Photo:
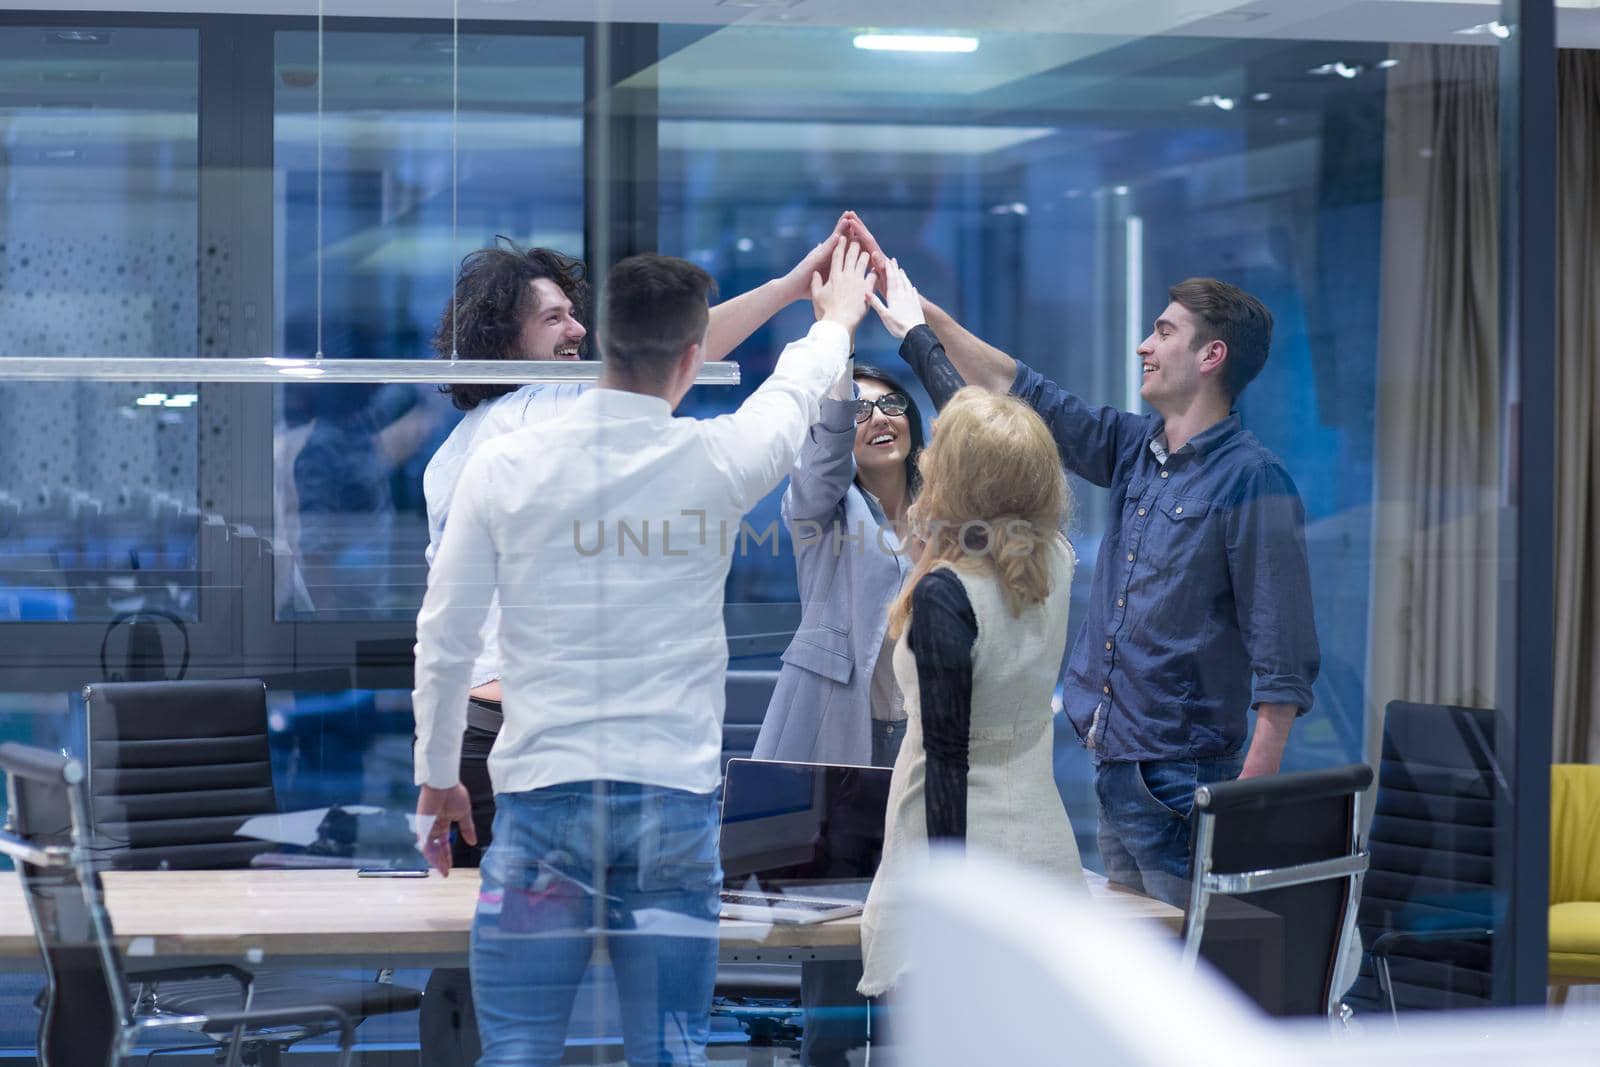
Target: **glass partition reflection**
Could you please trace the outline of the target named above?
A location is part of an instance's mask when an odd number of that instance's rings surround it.
[[[928,301],[933,333],[951,351],[969,335],[1022,362],[1112,424],[1142,427],[1121,468],[1180,471],[1158,455],[1147,344],[1184,278],[1215,277],[1255,297],[1273,316],[1270,357],[1232,407],[1299,509],[1271,543],[1302,542],[1309,596],[1277,620],[1317,643],[1277,770],[1290,775],[1365,761],[1377,778],[1360,803],[1369,868],[1340,990],[1360,1018],[1506,1002],[1507,837],[1518,825],[1512,744],[1545,710],[1501,706],[1516,590],[1518,380],[1504,337],[1501,109],[1516,97],[1500,61],[1513,32],[1492,4],[1236,5],[1213,11],[1138,3],[925,11],[890,2],[832,14],[801,4],[716,4],[699,13],[647,5],[461,5],[476,21],[453,26],[444,3],[414,19],[282,16],[126,14],[115,27],[0,21],[0,355],[433,359],[450,331],[447,301],[468,253],[503,244],[552,250],[593,271],[637,251],[679,256],[711,275],[722,307],[787,276],[849,209]],[[237,827],[268,859],[229,877],[357,876],[349,868],[416,866],[413,645],[429,574],[429,465],[468,417],[433,385],[392,382],[234,386],[84,382],[0,382],[0,738],[90,755],[86,683],[261,678],[271,805]],[[749,755],[879,767],[858,777],[897,804],[890,770],[912,714],[873,719],[873,692],[895,686],[894,643],[873,640],[894,593],[843,571],[810,583],[784,477],[754,497],[720,574],[694,588],[721,606],[730,672],[701,647],[626,710],[643,724],[695,707],[699,717],[656,750],[645,727],[569,722],[586,770],[526,823],[563,828],[560,847],[526,846],[497,897],[513,963],[550,962],[552,944],[606,925],[607,948],[653,932],[661,911],[563,860],[612,834],[625,803],[670,804],[611,786],[649,757],[661,774]],[[1068,456],[1072,570],[1035,713],[1059,806],[1035,804],[1052,874],[1075,851],[1097,894],[1116,857],[1102,848],[1107,764],[1189,858],[1190,807],[1204,761],[1231,778],[1262,736],[1252,704],[1292,687],[1250,655],[1242,669],[1184,662],[1183,642],[1247,629],[1245,598],[1291,595],[1237,585],[1238,500],[1133,495]],[[645,643],[608,665],[563,627],[627,601],[633,616],[682,610],[688,596],[640,600],[615,563],[627,550],[616,527],[602,564],[543,577],[500,635],[504,665],[542,663],[565,684],[467,712],[463,754],[482,831],[494,797],[488,757],[503,721],[602,704]],[[715,858],[741,894],[828,889],[837,832],[857,890],[884,843],[813,793],[798,800],[751,777],[726,841],[708,793],[660,824],[693,863]],[[1586,641],[1583,459],[1592,440],[1579,242],[1564,239],[1559,564],[1560,759],[1593,761]],[[837,496],[878,519],[854,477],[898,391],[929,444],[949,409],[903,341],[869,313],[851,337],[865,409],[832,408],[852,466]],[[446,884],[461,907],[434,926],[381,931],[347,952],[308,950],[291,962],[361,980],[383,965],[407,988],[464,968],[479,871],[457,867]],[[844,968],[791,974],[783,1018],[861,1059],[860,938],[822,945],[789,927],[783,946]],[[690,390],[679,414],[725,416],[751,396],[818,315],[788,291],[734,348],[741,382]],[[566,1056],[616,1062],[629,1018],[608,964],[574,980]],[[1593,52],[1572,47],[1561,56],[1563,218],[1587,211],[1583,112]],[[38,977],[15,955],[0,978],[0,1047],[29,1047]],[[440,881],[398,878],[322,895],[319,921],[364,892],[370,919],[405,912]],[[750,947],[704,916],[676,933],[703,945],[683,971],[752,960]],[[1084,742],[1117,715],[1165,738],[1164,747],[1103,757]],[[426,1022],[407,1012],[363,1023],[362,1039],[432,1050]],[[561,309],[561,355],[596,356],[593,301]],[[1203,704],[1227,721],[1227,752],[1198,749],[1185,731]],[[737,1063],[750,1035],[722,1000],[709,1039]],[[205,239],[215,219],[257,221],[257,247]],[[1075,670],[1127,645],[1145,657],[1139,670]],[[768,925],[773,901],[743,901],[735,918]],[[1138,581],[1165,592],[1129,614]],[[895,582],[913,566],[896,541]]]
[[[198,355],[198,35],[193,29],[0,25],[0,49],[6,71],[0,90],[4,146],[4,195],[0,199],[0,356],[135,357]],[[184,624],[198,617],[197,388],[180,384],[80,382],[0,385],[0,623],[133,620],[140,612]]]
[[[281,32],[275,36],[274,130],[275,352],[333,358],[428,358],[462,256],[504,237],[522,245],[556,248],[581,259],[584,249],[583,37],[533,34],[507,29],[495,34],[381,31]],[[410,620],[420,603],[427,530],[422,470],[460,416],[435,386],[375,385],[284,387],[278,391],[275,466],[275,527],[284,550],[276,565],[277,617],[286,620]],[[461,358],[484,358],[468,347]]]

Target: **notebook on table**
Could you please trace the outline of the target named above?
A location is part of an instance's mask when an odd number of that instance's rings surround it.
[[[725,877],[721,900],[721,917],[778,924],[817,923],[860,913],[882,854],[891,770],[887,768],[797,762],[733,759],[728,764],[724,786],[721,823],[721,859]]]

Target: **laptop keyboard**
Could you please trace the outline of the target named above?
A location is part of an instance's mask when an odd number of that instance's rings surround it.
[[[822,912],[834,910],[844,905],[838,902],[814,901],[739,892],[724,890],[721,894],[721,903],[731,905],[740,905],[767,908],[780,907],[787,909],[812,912]]]

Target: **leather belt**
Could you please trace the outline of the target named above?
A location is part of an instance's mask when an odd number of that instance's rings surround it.
[[[469,727],[497,734],[503,725],[503,714],[501,704],[476,698],[469,698],[467,709],[467,723]]]

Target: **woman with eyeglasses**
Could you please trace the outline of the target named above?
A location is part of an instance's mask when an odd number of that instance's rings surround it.
[[[892,766],[905,730],[905,715],[884,648],[888,610],[910,565],[901,547],[901,522],[919,487],[916,461],[924,440],[920,413],[907,391],[892,376],[876,367],[860,365],[822,402],[820,419],[811,430],[782,501],[782,513],[794,543],[803,618],[788,648],[754,751],[755,758]]]
[[[782,501],[782,515],[794,541],[803,618],[788,648],[753,754],[760,759],[893,766],[906,729],[906,716],[886,645],[887,614],[911,565],[900,543],[904,517],[918,490],[917,459],[925,441],[921,416],[909,393],[890,375],[877,367],[858,365],[822,402],[820,419],[811,429]],[[848,1050],[867,1041],[866,1001],[854,991],[863,971],[857,961],[808,962],[802,966],[802,1005],[805,1010],[800,1063],[822,1067],[846,1064]]]

